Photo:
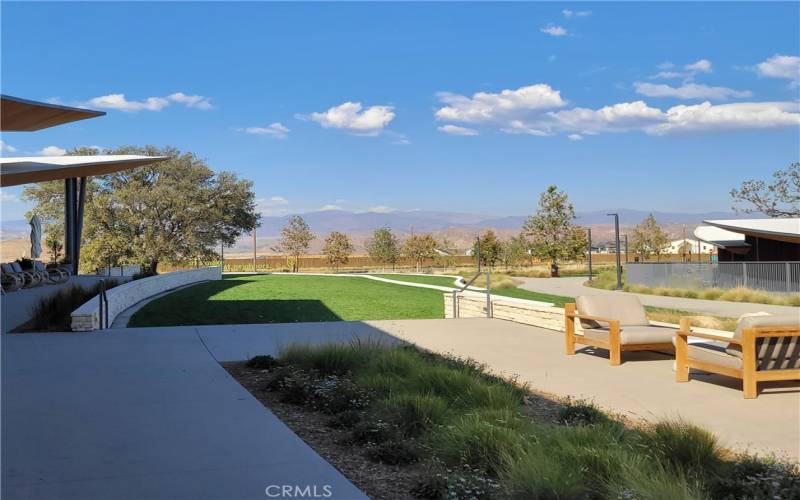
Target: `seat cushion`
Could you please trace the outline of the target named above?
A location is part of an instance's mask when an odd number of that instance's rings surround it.
[[[10,264],[15,272],[23,272],[23,270],[20,264],[20,263],[15,261]]]
[[[775,337],[758,339],[756,343],[756,353],[759,370],[782,369],[800,369],[800,313],[796,314],[753,316],[743,317],[737,326],[734,337],[741,338],[745,329],[771,327],[795,327],[799,333],[793,336]],[[736,344],[729,344],[726,349],[727,353],[738,358],[742,358],[741,346]]]
[[[733,369],[742,369],[742,359],[729,355],[726,351],[725,344],[710,342],[690,343],[687,350],[688,359],[722,366]]]
[[[675,329],[671,327],[666,327],[650,325],[645,326],[641,325],[623,326],[620,332],[620,341],[622,345],[661,343],[670,343],[674,337]],[[608,341],[609,330],[606,326],[600,328],[584,329],[584,336],[589,339]]]
[[[4,264],[0,264],[0,269],[2,269],[2,272],[10,274],[14,274],[16,272],[11,264],[7,263],[2,263]]]
[[[579,314],[600,317],[619,321],[621,326],[648,326],[649,324],[644,308],[636,295],[620,294],[591,295],[577,296],[576,301],[576,307]],[[595,321],[581,319],[582,328],[591,328],[606,327],[608,324],[602,324]]]

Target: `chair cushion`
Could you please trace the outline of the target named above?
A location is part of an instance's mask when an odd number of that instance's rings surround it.
[[[13,267],[10,263],[2,263],[4,264],[0,264],[0,269],[2,269],[2,272],[12,274],[16,273],[16,272]]]
[[[15,261],[10,264],[15,272],[23,272],[23,270],[20,264],[20,263]]]
[[[704,362],[734,369],[742,369],[742,359],[729,355],[726,351],[725,345],[721,343],[706,342],[700,343],[689,343],[687,351],[688,359]]]
[[[35,270],[39,271],[43,271],[46,270],[46,267],[44,263],[40,262],[36,261],[38,262],[34,262],[33,266]]]
[[[645,326],[641,325],[623,326],[620,333],[620,341],[622,345],[646,344],[655,343],[670,343],[674,336],[675,329],[671,327],[666,327],[650,325]],[[609,330],[606,326],[601,328],[584,329],[584,337],[591,339],[608,341]]]
[[[786,326],[796,327],[797,333],[793,336],[775,337],[758,339],[756,343],[756,353],[759,370],[782,369],[800,369],[800,314],[790,314],[788,315],[767,315],[743,317],[738,324],[734,337],[741,338],[745,329],[753,328]],[[738,358],[742,358],[741,346],[736,344],[729,344],[726,349],[727,353]]]
[[[580,314],[618,320],[621,326],[648,326],[649,324],[644,308],[636,295],[620,294],[591,295],[577,296],[576,301],[577,310]],[[608,326],[591,320],[581,320],[582,328],[595,328]]]

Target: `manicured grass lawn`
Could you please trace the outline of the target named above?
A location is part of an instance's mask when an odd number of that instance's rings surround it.
[[[148,304],[132,316],[129,325],[133,327],[220,324],[304,322],[350,320],[409,319],[443,318],[444,311],[442,291],[396,285],[355,277],[260,275],[242,275],[238,276],[226,276],[223,280],[203,283],[167,295]]]

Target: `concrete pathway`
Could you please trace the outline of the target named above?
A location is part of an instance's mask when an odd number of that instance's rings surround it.
[[[333,498],[346,500],[367,498],[236,382],[213,358],[194,328],[140,330],[134,335],[116,333],[3,335],[2,364],[2,499],[19,499],[264,499],[267,486],[314,487],[322,494],[324,485],[331,488]]]
[[[800,314],[800,308],[789,306],[783,306],[707,300],[660,296],[636,293],[644,305],[666,308],[684,310],[716,316],[738,318],[741,314],[764,311],[773,314]],[[593,295],[623,293],[630,293],[586,287],[582,284],[588,279],[584,277],[545,278],[530,278],[513,278],[524,282],[520,286],[520,288],[533,291],[574,297],[580,295]]]

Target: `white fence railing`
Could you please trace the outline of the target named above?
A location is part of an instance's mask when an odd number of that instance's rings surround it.
[[[800,293],[800,262],[727,262],[705,263],[627,263],[627,284],[639,284],[654,287],[659,286],[681,288],[727,288],[744,287],[782,293]]]

